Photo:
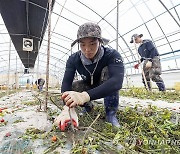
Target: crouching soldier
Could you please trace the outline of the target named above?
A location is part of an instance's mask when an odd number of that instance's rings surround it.
[[[97,99],[104,98],[104,105],[106,113],[106,121],[110,123],[115,126],[120,127],[120,125],[116,116],[116,113],[118,109],[119,101],[119,91],[122,87],[123,80],[124,76],[124,67],[122,59],[120,53],[113,49],[108,48],[103,46],[110,41],[101,37],[101,29],[98,24],[92,23],[85,23],[79,27],[77,34],[77,39],[73,42],[71,46],[74,46],[77,42],[80,47],[80,50],[71,55],[67,61],[66,66],[65,72],[62,84],[61,90],[63,94],[62,97],[65,103],[64,109],[59,116],[55,119],[55,123],[61,125],[64,130],[65,124],[70,118],[67,108],[70,108],[70,111],[72,111],[74,117],[74,121],[77,121],[77,116],[74,111],[74,109],[77,105],[84,107],[87,112],[90,112],[93,108],[91,101]],[[73,82],[76,71],[82,76],[82,80],[76,81]]]

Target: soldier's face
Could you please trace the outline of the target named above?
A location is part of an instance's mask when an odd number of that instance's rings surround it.
[[[135,39],[135,43],[141,43],[141,38],[140,37],[136,37]]]
[[[81,50],[85,57],[89,59],[93,59],[97,52],[100,45],[100,43],[98,39],[96,38],[84,38],[80,40],[80,46]]]

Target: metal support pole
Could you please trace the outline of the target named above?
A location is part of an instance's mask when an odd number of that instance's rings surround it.
[[[126,74],[125,77],[126,77],[127,85],[126,90],[129,89],[129,81],[128,74]]]
[[[161,4],[166,10],[170,15],[179,27],[180,29],[180,24],[169,10],[164,3],[160,0],[159,1]],[[178,64],[176,59],[175,60],[176,66],[178,69]],[[170,47],[171,47],[171,46],[170,45]],[[174,53],[173,52],[173,54],[174,54]]]
[[[34,76],[35,72],[33,67],[32,74],[32,80],[30,86],[31,84],[31,90],[35,90],[33,89],[34,81]]]
[[[39,76],[39,48],[38,50],[38,56],[37,69],[37,77],[36,82],[38,80]]]
[[[180,24],[173,15],[168,9],[164,3],[160,0],[159,1],[161,4],[166,10],[170,15],[179,27],[180,27]]]
[[[17,82],[17,55],[16,57],[16,66],[15,79],[15,83],[16,93],[17,91],[17,86],[18,88],[17,84],[18,80]]]
[[[10,37],[9,48],[9,58],[8,71],[8,75],[7,88],[7,95],[9,95],[9,91],[10,77],[10,67],[11,53],[11,39]]]
[[[47,107],[48,97],[48,93],[49,79],[49,68],[50,54],[50,46],[51,32],[51,20],[52,6],[52,0],[49,0],[49,8],[48,23],[48,40],[47,55],[47,60],[46,75],[46,94],[45,105],[44,110],[47,111]]]
[[[117,25],[116,38],[116,49],[118,52],[118,40],[119,26],[119,0],[117,0]]]

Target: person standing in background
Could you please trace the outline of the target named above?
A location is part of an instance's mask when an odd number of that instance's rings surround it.
[[[148,87],[146,87],[146,83],[145,82],[144,77],[142,77],[142,81],[146,89],[148,89],[151,91],[152,89],[150,81],[150,79],[155,82],[159,89],[159,91],[164,91],[166,90],[164,82],[162,78],[160,77],[161,73],[161,66],[159,54],[157,49],[151,40],[145,39],[144,41],[142,38],[143,34],[137,35],[139,34],[135,34],[133,35],[132,35],[130,43],[132,43],[135,41],[136,44],[140,44],[138,48],[138,52],[141,57],[140,61],[133,67],[138,70],[140,62],[141,63],[144,62],[143,65],[143,69],[145,77],[145,78],[147,82]]]

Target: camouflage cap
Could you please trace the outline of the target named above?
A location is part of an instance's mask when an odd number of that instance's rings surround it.
[[[144,35],[142,34],[138,35],[140,34],[133,34],[131,38],[130,44],[131,43],[135,42],[134,41],[134,39],[136,39],[138,37],[142,38],[141,37]]]
[[[72,48],[77,42],[79,42],[80,39],[89,37],[96,38],[97,38],[101,40],[103,44],[107,44],[109,41],[108,39],[102,38],[101,33],[101,29],[99,25],[91,22],[87,22],[89,23],[86,23],[80,26],[77,33],[77,38],[71,45]]]

